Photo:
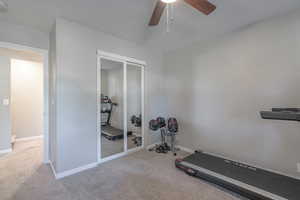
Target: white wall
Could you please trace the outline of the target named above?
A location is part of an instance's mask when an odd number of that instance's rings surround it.
[[[48,49],[49,45],[49,34],[27,27],[10,23],[4,21],[0,21],[0,28],[1,26],[0,33],[0,42],[6,42],[33,47],[45,49]]]
[[[259,111],[268,110],[274,107],[300,107],[300,101],[299,87],[300,83],[300,64],[299,60],[300,44],[300,12],[276,18],[248,27],[212,43],[204,44],[197,44],[168,54],[166,58],[166,79],[169,113],[178,118],[180,123],[179,144],[192,149],[201,149],[260,166],[296,176],[300,176],[296,171],[296,163],[300,162],[300,144],[300,126],[298,122],[264,120],[259,117]]]
[[[12,59],[11,62],[11,112],[11,118],[12,134],[16,136],[16,138],[23,138],[43,135],[43,64],[38,62],[33,62],[29,61]]]
[[[147,61],[146,78],[146,122],[150,118],[165,114],[165,110],[163,105],[164,97],[162,82],[162,55],[160,51],[148,49],[144,47],[92,30],[84,26],[71,22],[59,18],[56,23],[56,50],[57,68],[56,75],[57,79],[56,98],[56,125],[57,147],[56,171],[60,172],[88,164],[93,163],[97,161],[97,137],[96,126],[97,120],[96,113],[97,109],[96,94],[96,71],[97,67],[96,58],[96,53],[97,49]],[[146,144],[151,143],[159,138],[158,134],[146,134]]]
[[[7,57],[0,56],[0,151],[2,150],[6,150],[11,148],[11,131],[10,110],[10,106],[8,105],[3,105],[3,100],[6,99],[10,99],[10,59]]]

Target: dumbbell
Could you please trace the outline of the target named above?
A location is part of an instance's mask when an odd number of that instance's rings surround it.
[[[159,128],[162,128],[166,126],[166,123],[164,118],[163,117],[159,117],[155,120],[158,122]]]
[[[177,133],[178,131],[178,123],[176,119],[177,118],[169,118],[168,123],[168,131],[172,133]]]

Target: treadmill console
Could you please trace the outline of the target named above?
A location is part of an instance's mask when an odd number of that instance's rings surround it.
[[[280,120],[296,121],[300,121],[300,108],[272,108],[272,110],[270,111],[261,111],[260,114],[262,119]]]

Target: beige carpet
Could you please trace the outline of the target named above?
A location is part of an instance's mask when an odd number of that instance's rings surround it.
[[[109,140],[106,138],[102,136],[101,145],[102,158],[103,158],[120,153],[124,151],[124,139],[113,140]],[[137,147],[132,140],[133,136],[128,136],[127,141],[127,145],[128,149],[130,149],[137,148]]]
[[[240,198],[198,179],[188,176],[174,167],[174,158],[171,154],[165,155],[144,151],[132,154],[126,157],[103,164],[98,167],[66,178],[59,180],[55,180],[52,174],[50,167],[41,163],[42,159],[42,141],[38,140],[31,142],[21,142],[16,144],[13,153],[0,157],[0,200],[238,200]],[[180,151],[180,155],[186,154]]]

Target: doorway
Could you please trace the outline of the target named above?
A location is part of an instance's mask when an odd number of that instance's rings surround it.
[[[97,82],[97,107],[97,126],[98,140],[97,144],[98,154],[98,162],[104,162],[139,150],[144,147],[144,68],[146,64],[145,62],[105,52],[99,51],[98,53]]]
[[[37,139],[41,139],[43,136],[43,68],[42,57],[38,57],[38,60],[31,60],[24,58],[20,59],[10,58],[10,110],[11,124],[12,144],[16,141],[23,141]]]
[[[0,100],[1,98],[0,112],[1,118],[6,120],[0,120],[1,127],[0,134],[1,141],[0,144],[0,154],[4,152],[9,154],[11,151],[20,152],[33,146],[38,147],[43,162],[47,164],[49,160],[48,149],[48,51],[46,50],[34,48],[8,43],[0,42],[0,65],[1,75]]]

